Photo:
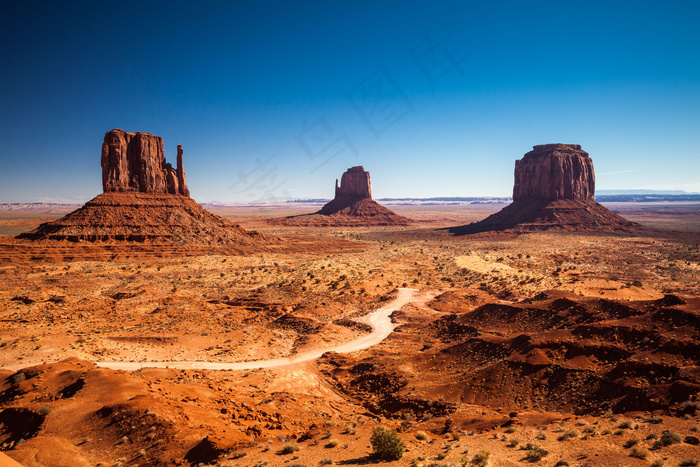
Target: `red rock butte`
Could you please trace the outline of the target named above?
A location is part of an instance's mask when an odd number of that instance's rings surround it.
[[[183,155],[182,146],[177,145],[177,168],[173,169],[172,165],[166,162],[164,154],[164,146],[162,138],[148,133],[140,132],[130,133],[117,128],[106,133],[103,142],[101,159],[103,192],[134,192],[189,195],[183,165]]]
[[[289,217],[270,219],[269,222],[273,224],[294,225],[323,226],[374,226],[407,225],[411,220],[399,215],[379,204],[371,198],[370,174],[361,166],[356,166],[348,169],[342,176],[339,184],[336,178],[335,198],[325,205],[316,213]]]
[[[335,195],[333,200],[325,205],[318,213],[325,215],[331,215],[351,206],[356,203],[366,199],[371,200],[371,195],[370,174],[361,166],[355,166],[347,170],[342,176],[339,185],[336,178]]]
[[[629,231],[642,226],[626,220],[594,201],[595,181],[593,163],[587,152],[583,151],[580,145],[568,144],[547,144],[536,146],[521,159],[515,162],[513,197],[513,203],[496,213],[479,222],[450,229],[453,233],[462,234],[507,230],[522,231],[551,230],[589,231]]]
[[[515,162],[515,180],[513,192],[513,202],[536,199],[546,201],[553,201],[561,199],[592,201],[594,197],[595,185],[595,179],[592,161],[587,152],[581,150],[581,145],[557,144],[537,145],[521,159]]]
[[[65,240],[73,242],[127,242],[207,246],[241,252],[268,242],[264,236],[255,232],[248,232],[239,226],[211,213],[190,198],[185,178],[182,147],[178,146],[176,170],[165,161],[162,138],[143,132],[128,133],[118,128],[105,133],[101,156],[103,193],[86,203],[83,207],[55,221],[42,224],[35,230],[19,235],[19,239],[40,240]]]

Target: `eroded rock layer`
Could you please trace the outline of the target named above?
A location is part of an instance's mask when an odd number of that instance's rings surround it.
[[[263,236],[255,232],[248,232],[239,226],[209,212],[189,197],[160,194],[107,192],[97,196],[82,207],[58,220],[42,224],[33,231],[22,234],[17,238],[36,240],[64,240],[76,242],[117,241],[143,242],[169,244],[228,245],[232,244],[251,245],[265,240]]]

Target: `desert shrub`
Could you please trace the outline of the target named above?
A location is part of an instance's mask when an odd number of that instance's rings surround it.
[[[430,438],[429,437],[424,431],[419,431],[416,433],[416,437],[418,440],[425,441],[429,441]]]
[[[319,465],[332,465],[333,463],[333,461],[332,460],[328,458],[325,458],[320,461],[319,460]]]
[[[337,439],[332,439],[327,443],[327,447],[332,448],[336,447],[339,443],[339,440]]]
[[[517,447],[519,443],[517,440],[513,439],[512,439],[508,442],[507,446],[513,448]]]
[[[631,429],[635,426],[634,425],[630,420],[622,422],[619,426],[618,424],[618,428],[623,429]]]
[[[509,427],[505,429],[504,432],[508,434],[514,433],[517,430],[513,427]]]
[[[630,439],[622,446],[627,449],[634,447],[638,444],[638,441],[635,439]]]
[[[290,464],[286,467],[307,467],[307,465],[302,463],[292,463],[294,464]]]
[[[231,458],[234,459],[239,459],[246,456],[247,454],[248,453],[244,451],[240,451],[231,455]]]
[[[686,458],[682,460],[681,460],[678,465],[680,467],[694,467],[698,466],[699,463],[700,465],[700,460],[699,460],[695,458]]]
[[[379,425],[373,428],[370,442],[373,448],[373,452],[372,455],[377,458],[385,460],[399,460],[403,456],[404,448],[404,444],[395,430]]]
[[[299,451],[300,449],[299,445],[295,443],[288,443],[282,446],[282,453],[285,454],[290,454]]]
[[[651,467],[662,467],[664,462],[663,461],[662,459],[656,459],[651,465]]]
[[[525,446],[526,452],[526,459],[531,462],[536,462],[540,460],[548,454],[548,451],[542,448],[536,443],[529,443]]]
[[[490,454],[489,452],[484,450],[480,450],[471,460],[471,464],[477,466],[485,466]]]
[[[569,439],[570,438],[576,438],[580,435],[577,434],[579,433],[574,430],[565,430],[558,438],[559,441],[564,441]]]
[[[681,436],[678,434],[665,431],[661,436],[659,440],[654,443],[654,445],[660,444],[659,447],[664,446],[668,446],[673,444],[677,444],[681,442]]]
[[[639,447],[635,446],[630,451],[629,455],[632,457],[640,459],[647,459],[649,452]]]

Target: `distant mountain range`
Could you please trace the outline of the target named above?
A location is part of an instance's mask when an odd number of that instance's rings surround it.
[[[656,202],[660,201],[675,202],[700,202],[700,193],[694,192],[686,192],[682,190],[650,190],[641,189],[637,190],[596,190],[595,200],[599,202]],[[508,203],[512,201],[512,197],[431,197],[429,198],[382,198],[375,200],[383,204],[392,205],[410,205],[414,204],[425,205],[468,204],[485,204]],[[80,208],[83,204],[63,203],[30,202],[28,203],[0,203],[0,211],[41,211],[46,212],[72,210]],[[230,205],[244,206],[265,205],[274,203],[324,204],[331,200],[323,198],[317,199],[300,199],[282,200],[278,199],[262,200],[252,203],[233,202],[229,203],[216,201],[200,204],[206,207],[224,207]]]
[[[694,192],[688,192],[681,190],[660,190],[638,189],[629,189],[625,190],[596,190],[596,196],[605,195],[644,195],[648,194],[655,195],[700,195],[700,193]]]

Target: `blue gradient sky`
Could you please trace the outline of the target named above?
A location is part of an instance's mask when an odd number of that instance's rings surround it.
[[[536,144],[559,142],[581,144],[594,160],[598,189],[677,189],[700,192],[700,1],[526,1],[462,2],[373,0],[346,2],[215,1],[211,2],[3,2],[0,24],[0,202],[88,200],[101,192],[100,149],[104,133],[113,128],[149,132],[164,138],[167,159],[174,163],[176,145],[183,144],[185,168],[192,196],[199,201],[255,201],[267,197],[332,198],[334,182],[349,166],[362,165],[371,172],[374,197],[509,196],[512,191],[514,161]]]

